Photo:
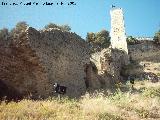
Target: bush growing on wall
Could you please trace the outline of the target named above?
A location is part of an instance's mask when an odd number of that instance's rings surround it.
[[[132,36],[128,36],[126,40],[127,40],[127,44],[129,45],[133,45],[139,42],[138,41],[138,40]]]
[[[70,26],[66,24],[67,25],[59,25],[52,23],[50,23],[44,27],[45,29],[54,28],[61,29],[59,30],[66,31],[70,31],[71,29],[71,27]]]

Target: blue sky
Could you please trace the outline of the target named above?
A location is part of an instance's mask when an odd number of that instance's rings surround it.
[[[154,36],[154,33],[160,29],[160,0],[0,0],[0,29],[6,27],[10,29],[14,27],[18,21],[26,21],[29,25],[38,29],[42,29],[45,25],[51,22],[58,24],[67,24],[71,27],[73,32],[75,32],[83,38],[87,37],[86,36],[87,32],[97,32],[103,29],[110,31],[110,6],[113,4],[118,7],[123,8],[125,21],[126,31],[126,35],[139,36],[150,36],[150,37]],[[7,6],[1,5],[2,2],[13,3],[13,2],[17,3],[24,2],[22,3],[31,2],[38,2],[40,5],[33,5],[29,6],[19,5],[18,6],[8,5]],[[42,5],[44,1],[45,2],[53,2],[53,5],[51,6]],[[70,2],[75,2],[77,5],[66,5]],[[63,5],[55,5],[58,1],[58,3],[63,2]]]

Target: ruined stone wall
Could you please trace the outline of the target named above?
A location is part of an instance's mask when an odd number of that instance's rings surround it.
[[[101,60],[101,66],[102,66],[101,68],[103,71],[111,76],[112,76],[112,82],[115,83],[122,81],[124,79],[121,76],[121,71],[123,66],[127,64],[126,63],[125,60],[128,59],[128,56],[126,52],[116,49],[106,49],[102,51]]]
[[[159,49],[160,51],[160,46],[159,46],[153,43],[155,42],[152,41],[144,41],[139,44],[131,45],[128,46],[130,59],[138,61],[149,61],[156,62],[160,62],[160,53]]]
[[[128,46],[129,50],[129,55],[131,62],[131,64],[135,64],[135,63],[137,64],[133,66],[135,67],[130,70],[128,70],[129,74],[133,74],[137,76],[142,75],[145,73],[150,73],[159,74],[160,66],[160,46],[155,44],[153,41],[143,40],[144,41],[140,41],[140,44],[130,45]]]
[[[90,61],[89,49],[87,43],[77,35],[73,33],[61,31],[57,29],[53,29],[38,31],[33,28],[29,27],[25,32],[22,32],[16,36],[16,35],[11,39],[7,41],[0,41],[0,82],[4,83],[7,86],[12,87],[12,89],[18,92],[17,94],[24,96],[33,95],[33,98],[44,97],[55,95],[53,88],[53,84],[56,82],[62,85],[67,87],[67,96],[74,97],[80,96],[82,94],[86,91],[85,76],[86,78],[85,65],[86,63],[87,65]]]
[[[49,94],[49,85],[45,75],[44,70],[40,62],[38,57],[36,56],[35,51],[33,51],[28,43],[27,36],[26,32],[23,32],[8,41],[5,41],[8,43],[4,44],[2,43],[0,47],[0,78],[1,82],[2,82],[8,86],[9,86],[9,89],[13,89],[18,92],[19,95],[24,96],[28,96],[33,95],[33,98],[38,98],[39,96],[44,97],[48,96]],[[41,89],[38,89],[39,86],[41,86]]]
[[[101,56],[101,52],[98,52],[91,54],[91,59],[90,57],[91,60],[96,66],[98,70],[98,74],[102,73],[101,72],[101,65],[100,60]]]
[[[125,64],[125,59],[129,59],[125,57],[127,57],[127,53],[126,53],[123,51],[117,49],[107,48],[108,49],[103,49],[100,53],[100,54],[98,53],[92,54],[92,58],[95,58],[90,60],[92,60],[92,62],[94,62],[98,69],[98,73],[101,79],[101,82],[105,84],[104,85],[108,87],[109,86],[116,83],[121,81],[122,79],[121,74],[121,70],[122,68]]]
[[[85,41],[79,37],[79,36],[74,33],[67,32],[58,30],[59,29],[52,29],[40,31],[38,31],[30,27],[27,31],[28,38],[32,49],[36,51],[36,53],[44,67],[47,74],[48,79],[50,82],[51,87],[53,87],[53,83],[57,82],[59,84],[67,87],[67,95],[72,97],[79,96],[85,92],[86,90],[85,80],[86,74],[84,70],[85,69],[84,65],[90,62],[89,58],[90,58],[89,52],[89,48]]]

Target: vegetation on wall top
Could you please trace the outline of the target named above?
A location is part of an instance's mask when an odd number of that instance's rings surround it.
[[[9,31],[7,28],[4,28],[0,29],[0,40],[8,40],[9,37],[13,37],[17,36],[21,33],[25,31],[29,26],[25,21],[22,21],[18,22],[14,28]],[[44,29],[55,28],[60,29],[62,31],[70,31],[71,29],[71,27],[70,26],[66,24],[67,25],[58,25],[54,23],[50,23],[44,26]]]
[[[132,36],[128,36],[126,40],[128,45],[133,45],[138,43],[138,40]]]

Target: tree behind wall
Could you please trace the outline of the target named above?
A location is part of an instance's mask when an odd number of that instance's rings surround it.
[[[109,32],[106,30],[101,30],[100,32],[94,33],[93,32],[87,33],[86,41],[90,44],[91,52],[93,53],[101,50],[105,48],[109,47],[110,43],[110,39]]]

